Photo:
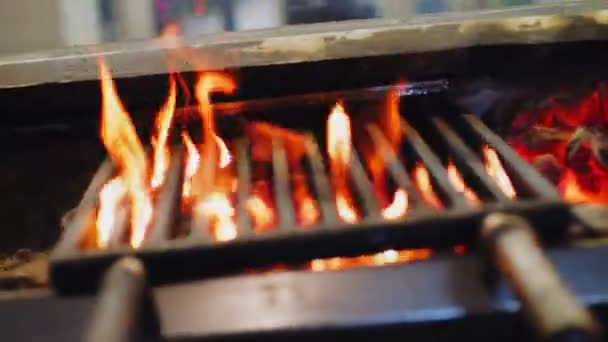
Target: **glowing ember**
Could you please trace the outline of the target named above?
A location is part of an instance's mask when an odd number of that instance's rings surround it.
[[[429,259],[433,254],[432,250],[428,249],[420,249],[398,250],[391,249],[375,254],[355,257],[337,257],[326,259],[315,259],[309,264],[312,271],[332,271],[363,267],[381,266],[393,264],[410,263]]]
[[[602,83],[588,96],[576,101],[569,96],[562,101],[559,97],[554,97],[542,102],[542,107],[527,109],[517,114],[512,121],[512,131],[507,137],[509,144],[525,159],[547,178],[555,184],[565,200],[572,203],[608,203],[608,160],[605,156],[608,149],[608,114],[607,110],[608,98],[606,85]]]
[[[465,183],[463,178],[451,160],[447,166],[447,171],[450,181],[455,189],[459,192],[463,193],[467,200],[469,204],[473,206],[477,206],[481,204],[480,200],[477,196]]]
[[[348,172],[350,168],[352,149],[350,118],[345,112],[341,103],[337,103],[332,110],[327,121],[327,151],[329,156],[330,162],[331,179],[334,186],[337,210],[341,219],[348,223],[352,223],[358,221],[358,214],[355,208],[348,186]]]
[[[559,183],[558,188],[561,192],[564,198],[571,203],[585,203],[608,204],[608,191],[595,192],[584,189],[579,183],[577,176],[572,170],[566,170]]]
[[[247,200],[246,205],[247,210],[252,218],[253,222],[255,228],[262,231],[271,228],[275,225],[275,217],[274,210],[264,201],[260,195],[254,194]]]
[[[196,172],[199,166],[200,162],[200,156],[198,151],[195,145],[192,141],[188,133],[183,131],[181,134],[183,144],[186,148],[186,163],[184,173],[184,179],[182,191],[182,195],[185,199],[189,199],[192,195],[192,178]]]
[[[510,179],[502,165],[502,164],[495,150],[484,144],[483,148],[483,152],[485,163],[486,170],[489,175],[495,180],[497,184],[503,192],[507,197],[513,199],[516,197],[516,193],[511,183]]]
[[[443,207],[443,206],[440,200],[437,196],[433,189],[429,174],[427,170],[421,163],[417,163],[414,169],[413,173],[413,177],[419,190],[423,199],[430,207],[438,209]]]
[[[395,192],[392,203],[383,209],[382,215],[385,219],[390,220],[394,220],[402,217],[406,214],[408,207],[408,197],[406,191],[403,189],[399,189]]]
[[[170,152],[167,146],[167,142],[175,109],[176,95],[176,85],[174,80],[171,76],[169,95],[166,102],[157,115],[156,122],[156,136],[151,140],[154,147],[154,163],[151,181],[151,185],[153,189],[158,188],[163,182],[168,168]]]
[[[228,197],[223,193],[215,192],[207,196],[205,200],[199,202],[195,209],[197,213],[205,217],[211,228],[212,234],[217,241],[228,241],[237,237],[237,228],[234,219],[235,211],[233,206]]]
[[[127,188],[122,179],[117,177],[105,184],[100,192],[99,197],[100,206],[98,211],[96,224],[97,240],[97,244],[98,248],[103,249],[107,248],[109,242],[111,237],[115,222],[115,214],[121,204],[125,198],[127,193]]]
[[[109,70],[101,59],[98,64],[101,83],[102,97],[102,111],[101,134],[103,142],[110,156],[115,163],[123,180],[126,184],[131,207],[131,228],[130,245],[135,248],[139,247],[143,241],[152,215],[152,205],[146,184],[148,167],[145,151],[138,137],[134,126],[119,98]]]

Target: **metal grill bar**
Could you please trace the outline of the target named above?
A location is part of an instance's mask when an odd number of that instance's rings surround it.
[[[68,254],[74,251],[83,238],[94,219],[95,214],[97,210],[99,197],[99,193],[103,187],[110,179],[115,172],[113,163],[110,159],[106,159],[101,165],[93,177],[83,196],[82,200],[74,210],[74,216],[68,225],[65,229],[63,234],[56,247],[56,253],[59,255],[64,254]]]
[[[200,210],[199,203],[212,193],[215,187],[215,184],[218,161],[218,152],[215,144],[211,142],[205,142],[202,149],[201,160],[199,168],[197,172],[192,179],[192,190],[194,196],[200,198],[193,206],[192,212],[190,234],[190,239],[194,242],[212,242],[213,240],[207,219]]]
[[[286,151],[281,140],[273,137],[272,144],[273,177],[274,185],[275,205],[279,215],[279,222],[278,229],[281,231],[287,231],[292,230],[295,226],[295,215],[293,206],[293,202],[291,198],[289,172],[289,168]]]
[[[330,190],[331,188],[331,184],[326,175],[326,169],[317,144],[312,136],[308,136],[306,144],[306,152],[310,165],[312,175],[311,176],[316,191],[317,197],[323,220],[325,224],[323,227],[330,228],[339,221],[334,197]]]
[[[559,199],[560,195],[555,188],[547,179],[543,177],[530,165],[520,158],[518,154],[514,151],[497,135],[488,128],[481,120],[474,116],[469,114],[463,116],[464,119],[477,134],[493,148],[495,149],[500,156],[504,159],[506,166],[517,169],[517,172],[511,172],[510,175],[526,186],[529,192],[536,196],[547,199]]]
[[[351,159],[351,179],[354,187],[361,201],[361,205],[365,212],[367,218],[376,218],[379,214],[381,209],[374,194],[373,187],[362,163],[357,153],[353,151]]]
[[[408,210],[413,212],[426,211],[426,207],[420,198],[417,190],[410,178],[407,172],[401,163],[382,132],[376,125],[368,125],[367,129],[374,143],[382,156],[391,175],[394,179],[398,186],[406,191],[408,195]]]
[[[147,245],[152,245],[171,239],[172,231],[179,219],[181,204],[181,198],[183,179],[184,154],[182,148],[174,149],[166,175],[166,179],[161,187],[159,194],[154,207],[154,214],[150,231],[150,236],[145,243]]]
[[[464,196],[453,188],[445,168],[439,159],[427,144],[422,138],[416,129],[411,126],[404,118],[402,121],[402,129],[405,137],[404,141],[408,141],[428,170],[435,183],[448,198],[450,206],[463,208],[468,206]]]
[[[462,140],[449,126],[444,120],[438,117],[433,117],[432,121],[440,133],[451,153],[450,155],[463,174],[467,171],[471,173],[473,177],[467,178],[478,182],[476,189],[484,199],[488,199],[501,201],[507,201],[508,199],[491,178],[486,171],[479,158]]]
[[[250,217],[246,207],[246,203],[250,194],[251,188],[251,169],[249,153],[249,146],[247,138],[241,138],[236,144],[236,162],[238,182],[237,189],[237,209],[237,223],[239,231],[239,236],[245,238],[253,235],[253,230]]]

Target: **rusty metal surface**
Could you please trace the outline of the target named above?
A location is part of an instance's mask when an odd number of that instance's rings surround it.
[[[293,272],[232,277],[160,287],[154,292],[162,323],[163,335],[175,337],[233,337],[237,340],[276,340],[305,341],[314,340],[333,340],[329,336],[337,331],[352,331],[356,337],[370,329],[374,340],[403,340],[404,336],[416,336],[425,330],[425,324],[444,322],[468,321],[473,324],[462,330],[450,330],[464,340],[497,341],[523,340],[506,338],[513,330],[503,331],[492,325],[483,325],[485,316],[499,316],[502,322],[518,320],[519,304],[505,280],[500,278],[496,284],[488,285],[482,280],[485,267],[479,258],[471,256],[456,258],[442,258],[414,264],[373,269],[359,269],[335,272]],[[608,286],[606,274],[608,251],[605,247],[560,249],[549,251],[548,256],[581,302],[594,307],[606,305],[605,290]],[[454,336],[441,329],[427,329],[419,340],[454,340]],[[384,331],[390,331],[391,326],[410,327],[403,335],[396,334],[391,338],[380,338]],[[524,333],[525,327],[518,326],[516,335]],[[485,338],[474,337],[481,333]]]
[[[525,220],[517,216],[500,214],[489,215],[484,221],[482,234],[500,271],[505,275],[522,304],[523,309],[528,316],[538,335],[548,341],[558,340],[565,335],[578,336],[581,341],[599,340],[600,334],[599,327],[587,309],[578,303],[574,295],[545,254],[539,244],[533,230]]]
[[[462,14],[447,14],[415,17],[407,20],[376,19],[282,27],[277,29],[213,34],[187,39],[185,44],[203,57],[200,62],[183,61],[176,66],[182,71],[202,69],[214,70],[255,66],[317,61],[358,57],[435,51],[476,46],[504,44],[532,44],[588,40],[605,40],[608,36],[608,10],[590,10],[581,1],[568,4],[524,7],[504,10],[484,11]],[[48,83],[62,83],[97,79],[96,63],[96,56],[104,56],[112,64],[114,76],[118,78],[167,73],[166,57],[177,48],[176,41],[146,41],[111,44],[94,47],[77,47],[69,49],[0,57],[0,89]]]

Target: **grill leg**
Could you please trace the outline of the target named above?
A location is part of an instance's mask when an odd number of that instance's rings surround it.
[[[504,274],[521,302],[523,310],[528,316],[538,334],[546,341],[589,341],[596,340],[599,336],[598,327],[591,315],[584,307],[578,304],[574,296],[566,286],[553,266],[543,252],[537,241],[533,230],[523,218],[514,215],[492,214],[485,219],[482,229],[482,234],[500,271]]]
[[[136,341],[145,336],[160,336],[158,320],[154,310],[150,294],[146,287],[146,274],[143,264],[137,259],[130,257],[126,257],[114,263],[105,274],[101,287],[96,307],[92,315],[89,327],[83,340],[87,342],[103,342],[107,341],[122,342]]]

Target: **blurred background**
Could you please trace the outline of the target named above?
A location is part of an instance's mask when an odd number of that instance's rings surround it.
[[[295,24],[380,17],[395,18],[406,18],[421,14],[469,11],[481,9],[495,9],[513,6],[565,3],[574,1],[554,0],[0,0],[0,55],[73,46],[150,38],[157,36],[164,26],[170,23],[178,23],[186,36],[222,31],[249,30]]]

